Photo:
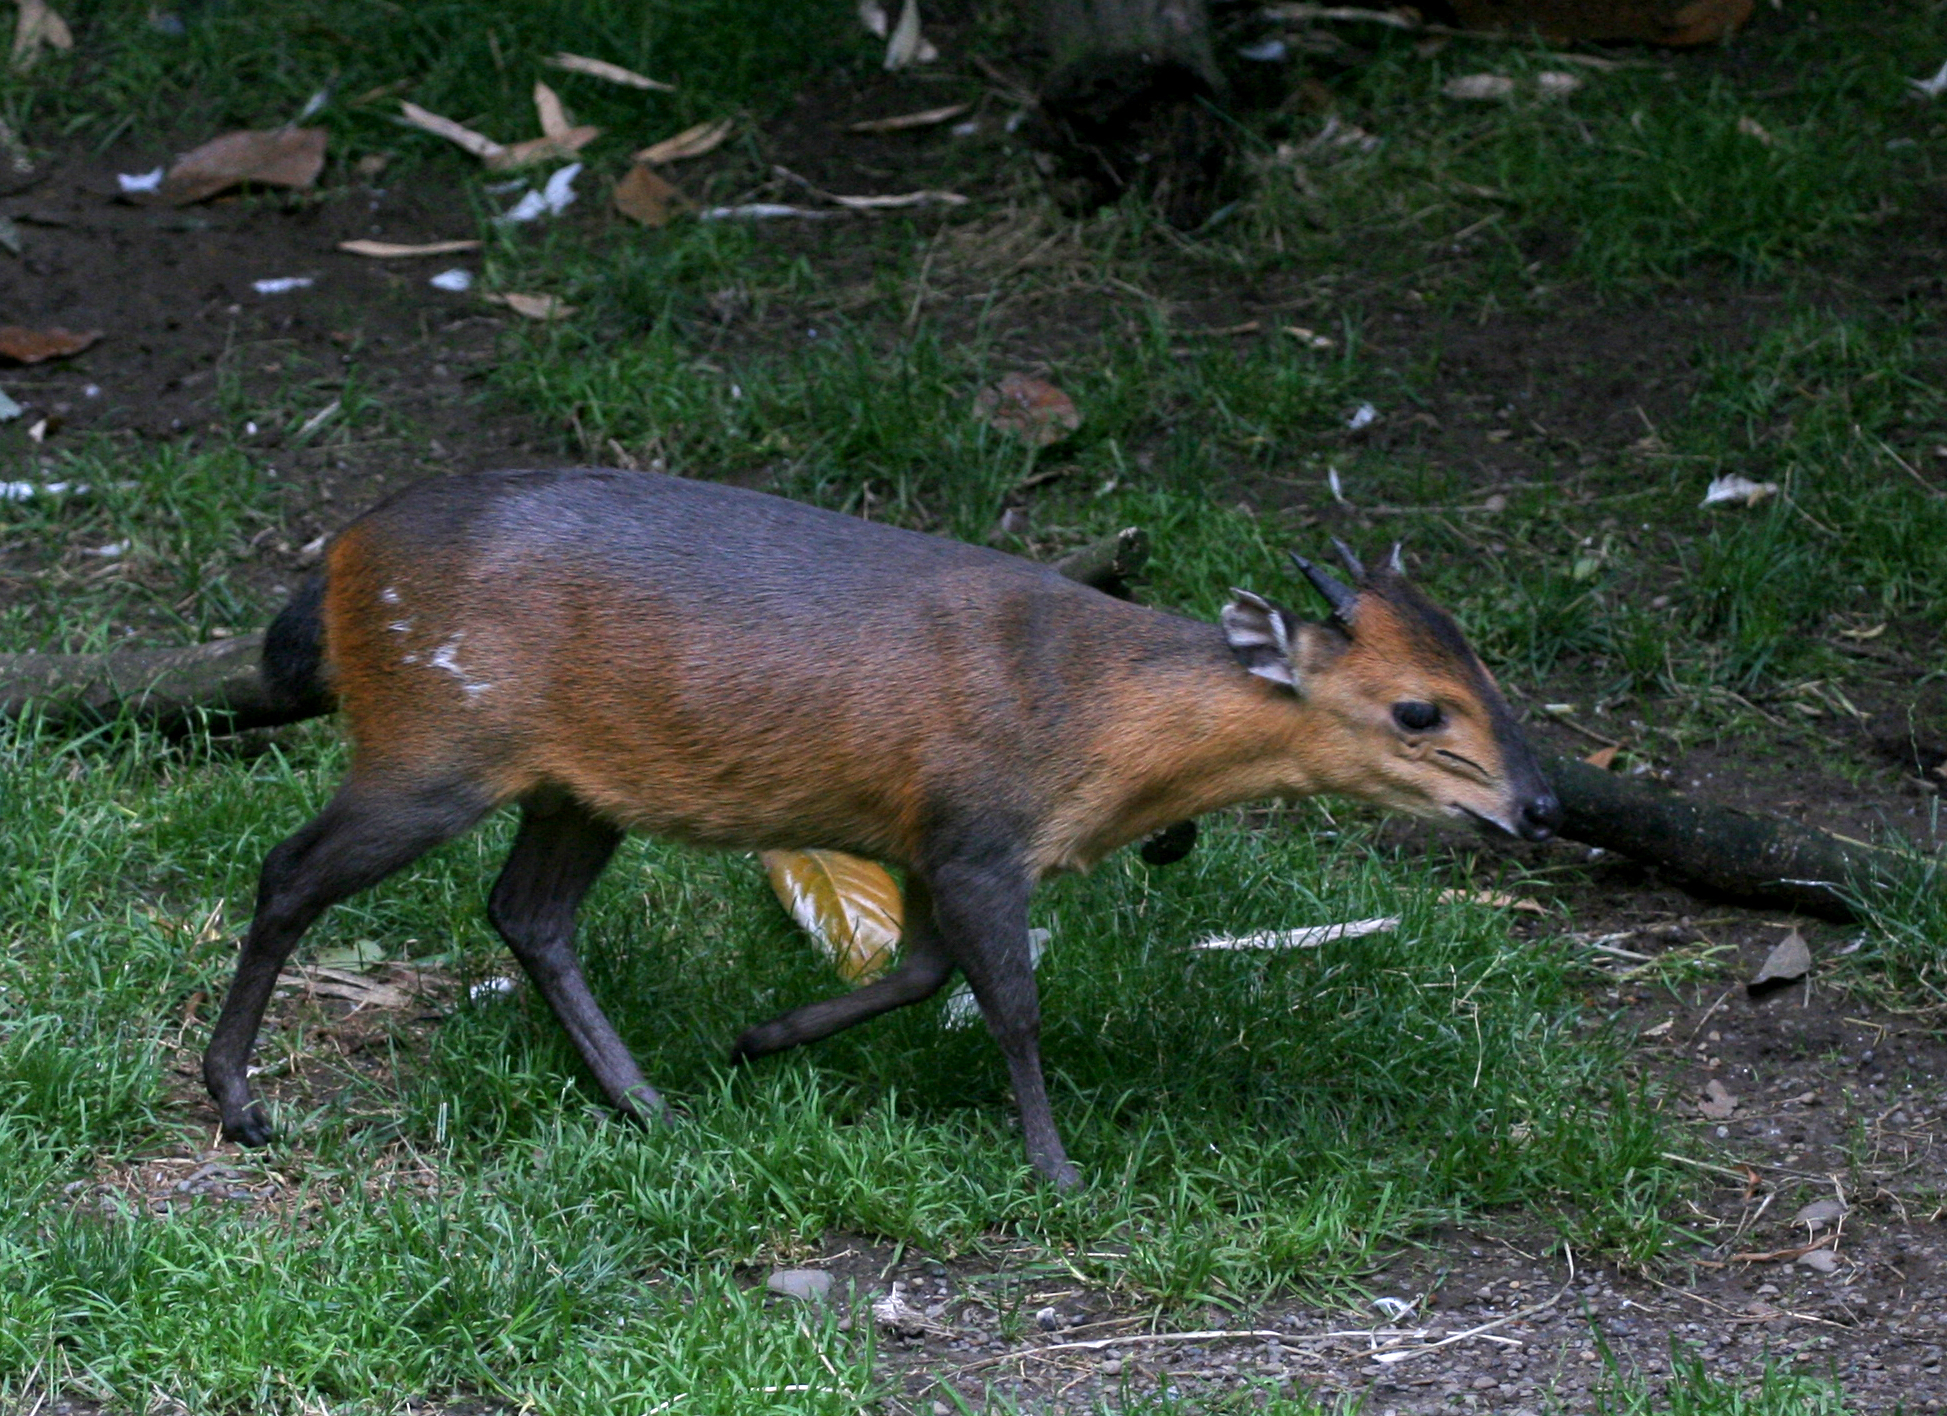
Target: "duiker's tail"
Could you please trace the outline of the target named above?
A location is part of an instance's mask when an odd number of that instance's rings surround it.
[[[261,664],[262,678],[274,698],[289,707],[311,713],[325,713],[335,707],[335,697],[325,677],[321,610],[326,584],[324,574],[317,574],[303,582],[266,631]]]

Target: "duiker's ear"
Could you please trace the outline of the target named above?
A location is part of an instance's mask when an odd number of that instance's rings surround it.
[[[1297,623],[1288,613],[1253,593],[1233,588],[1231,601],[1224,608],[1221,619],[1229,646],[1238,661],[1252,673],[1294,690],[1299,687],[1290,656]]]

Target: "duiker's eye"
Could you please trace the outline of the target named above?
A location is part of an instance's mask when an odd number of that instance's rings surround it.
[[[1396,704],[1392,710],[1395,723],[1404,731],[1416,733],[1429,731],[1440,725],[1443,716],[1440,708],[1436,704],[1420,701],[1405,701]]]

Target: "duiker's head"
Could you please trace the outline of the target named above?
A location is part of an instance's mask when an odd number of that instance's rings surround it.
[[[1287,688],[1312,708],[1317,736],[1307,741],[1307,761],[1330,789],[1413,814],[1465,818],[1532,840],[1548,839],[1559,819],[1560,806],[1500,691],[1449,615],[1428,600],[1407,580],[1397,546],[1384,565],[1369,571],[1343,543],[1337,543],[1355,578],[1350,586],[1300,556],[1293,558],[1333,611],[1325,623],[1305,622],[1250,592],[1236,591],[1221,617],[1232,651],[1250,672]]]

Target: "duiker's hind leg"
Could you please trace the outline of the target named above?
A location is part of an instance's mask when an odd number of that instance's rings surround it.
[[[251,1097],[246,1077],[249,1058],[267,1002],[284,963],[307,928],[330,905],[372,885],[475,824],[494,804],[478,787],[461,781],[382,783],[356,775],[345,782],[323,812],[269,853],[262,867],[255,910],[236,973],[205,1052],[203,1068],[207,1088],[220,1109],[224,1137],[248,1145],[264,1145],[273,1135],[269,1120]]]
[[[547,792],[527,798],[518,837],[489,900],[489,917],[552,1009],[612,1103],[623,1113],[645,1121],[665,1115],[664,1101],[648,1083],[588,988],[571,943],[576,910],[624,835],[563,793]]]
[[[748,1061],[831,1035],[867,1019],[932,997],[951,975],[955,964],[943,947],[935,922],[930,892],[916,874],[908,880],[904,909],[905,928],[899,965],[885,977],[845,995],[799,1007],[741,1034],[730,1053],[733,1064]]]

